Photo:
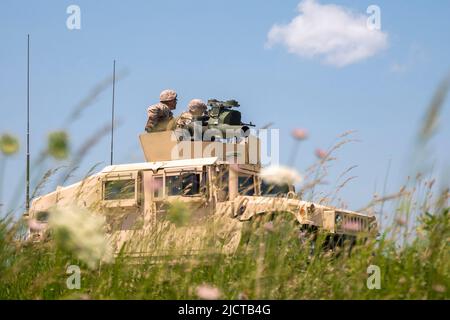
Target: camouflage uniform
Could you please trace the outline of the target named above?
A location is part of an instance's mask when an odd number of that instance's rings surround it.
[[[190,112],[183,112],[178,118],[176,121],[176,128],[184,128],[186,127],[192,122],[193,116]]]
[[[173,114],[169,107],[163,103],[160,102],[151,106],[147,110],[148,118],[147,123],[145,129],[147,132],[152,131],[160,131],[165,130],[167,126],[167,122],[173,118]]]
[[[169,130],[173,129],[174,125],[173,120],[173,114],[169,106],[163,103],[169,101],[177,99],[177,93],[173,90],[168,89],[161,92],[160,97],[160,103],[155,104],[151,106],[147,109],[148,119],[145,128],[146,132],[156,131],[160,131]]]
[[[188,107],[189,111],[185,112],[182,113],[178,118],[176,122],[176,128],[185,128],[193,121],[193,117],[195,116],[199,116],[203,115],[207,108],[206,104],[201,100],[199,99],[194,99],[189,102]]]

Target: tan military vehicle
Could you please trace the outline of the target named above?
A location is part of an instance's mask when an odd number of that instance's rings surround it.
[[[108,166],[98,173],[70,186],[58,187],[56,191],[32,200],[29,217],[45,223],[51,208],[73,205],[86,208],[106,217],[108,232],[117,252],[126,243],[127,252],[131,254],[163,255],[167,253],[192,254],[200,250],[210,249],[211,241],[204,240],[212,237],[215,248],[227,253],[235,252],[241,242],[243,227],[263,216],[275,216],[280,213],[289,214],[298,224],[299,230],[324,230],[334,242],[346,238],[353,239],[359,235],[366,237],[375,224],[375,218],[364,214],[320,205],[299,199],[292,185],[269,185],[258,176],[261,170],[260,141],[251,134],[233,141],[212,141],[181,139],[174,130],[140,134],[139,138],[147,162]],[[180,205],[189,208],[189,218],[187,223],[179,225],[169,218],[172,209]],[[43,235],[43,231],[29,230],[29,238],[38,241]]]

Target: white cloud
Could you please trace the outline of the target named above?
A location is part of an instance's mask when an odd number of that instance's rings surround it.
[[[269,32],[266,46],[271,47],[277,44],[281,44],[287,47],[288,51],[301,57],[313,58],[318,57],[325,63],[340,67],[348,65],[362,60],[374,55],[387,46],[387,34],[378,29],[370,30],[367,26],[368,15],[354,13],[341,6],[331,4],[323,5],[313,0],[303,0],[298,6],[299,15],[286,25],[274,25]]]

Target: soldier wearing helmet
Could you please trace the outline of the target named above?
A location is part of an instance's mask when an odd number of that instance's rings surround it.
[[[173,90],[168,89],[160,92],[160,102],[151,106],[147,108],[148,119],[146,124],[145,129],[148,132],[163,131],[172,129],[173,125],[173,115],[172,110],[176,110],[177,100],[177,93]]]
[[[176,128],[185,128],[193,121],[195,117],[202,116],[205,112],[207,108],[206,104],[200,99],[194,99],[189,102],[188,107],[188,111],[182,113],[179,117],[176,122]]]

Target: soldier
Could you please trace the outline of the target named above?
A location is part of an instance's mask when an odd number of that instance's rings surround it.
[[[148,132],[162,131],[170,129],[170,121],[173,120],[173,115],[172,110],[176,110],[177,100],[177,93],[173,90],[168,89],[160,92],[160,103],[155,104],[151,106],[147,109],[148,119],[146,124],[145,129]]]
[[[179,117],[176,122],[176,128],[185,128],[192,122],[194,117],[202,116],[205,112],[207,108],[206,104],[200,99],[194,99],[189,102],[188,106],[188,110],[187,112],[183,112]]]

